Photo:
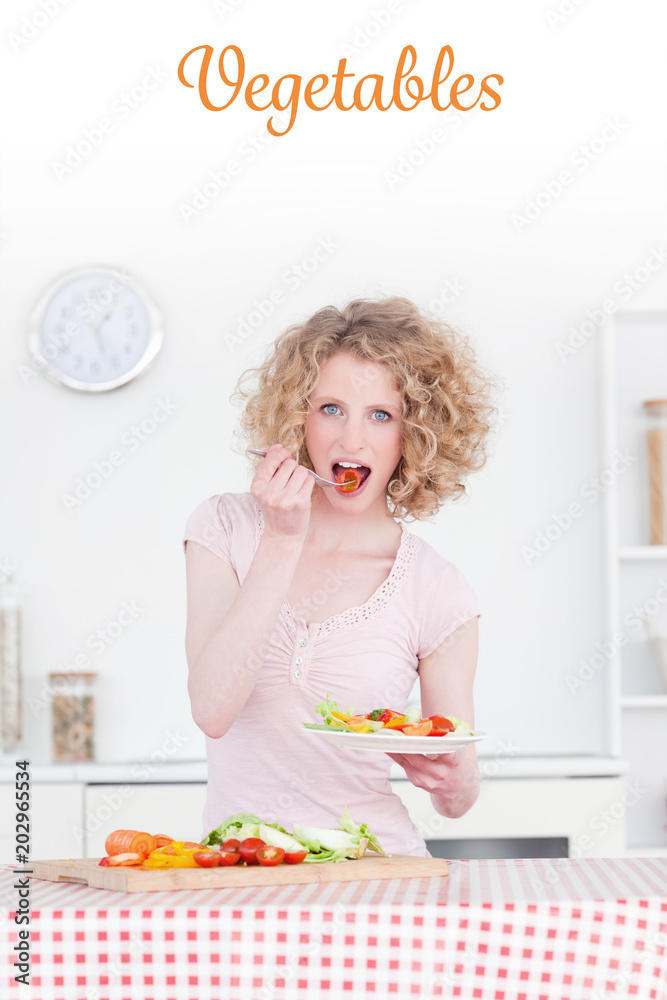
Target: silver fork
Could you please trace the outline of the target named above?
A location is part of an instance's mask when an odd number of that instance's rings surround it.
[[[314,478],[317,483],[322,486],[336,486],[341,485],[335,482],[328,481],[319,476],[312,470],[306,467],[304,467]],[[246,452],[263,457],[267,456],[265,451],[248,448]]]

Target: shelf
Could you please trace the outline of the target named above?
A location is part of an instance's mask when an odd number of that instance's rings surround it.
[[[637,546],[623,547],[618,550],[618,555],[621,560],[637,561],[644,560],[667,560],[667,546],[651,545]]]
[[[620,699],[621,708],[667,708],[667,695],[641,695],[639,696],[625,696]]]

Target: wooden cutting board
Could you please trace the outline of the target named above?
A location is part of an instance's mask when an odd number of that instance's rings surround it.
[[[398,878],[422,878],[448,875],[447,861],[443,859],[394,855],[386,857],[369,855],[361,859],[334,863],[302,863],[297,865],[226,867],[153,871],[124,867],[99,867],[99,859],[52,860],[30,862],[26,876],[57,882],[80,883],[97,888],[128,892],[187,890],[247,886],[359,881]]]

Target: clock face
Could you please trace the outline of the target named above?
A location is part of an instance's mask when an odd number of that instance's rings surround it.
[[[101,268],[76,272],[65,277],[47,293],[40,306],[32,339],[33,352],[47,361],[51,377],[73,388],[94,391],[114,388],[127,382],[143,370],[159,349],[162,337],[156,310],[143,294],[118,271]]]

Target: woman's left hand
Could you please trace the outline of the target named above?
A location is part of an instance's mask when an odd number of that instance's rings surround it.
[[[465,750],[452,753],[434,755],[418,754],[387,754],[390,758],[404,769],[407,777],[412,784],[430,793],[434,806],[441,814],[454,818],[464,814],[477,797],[479,790],[479,770],[477,764],[470,759]]]

